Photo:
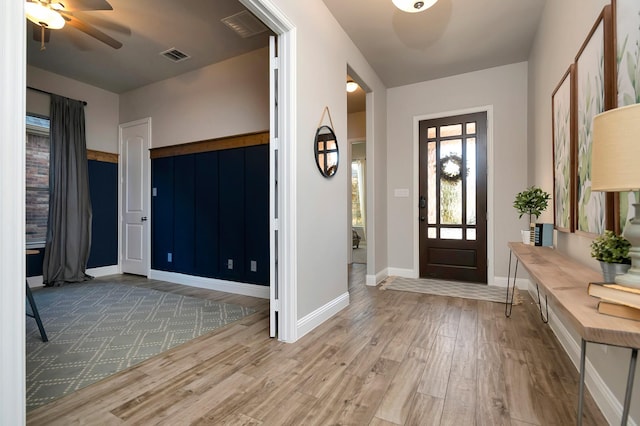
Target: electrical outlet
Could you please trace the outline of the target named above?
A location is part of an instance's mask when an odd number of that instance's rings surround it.
[[[228,259],[227,266],[228,269],[232,270],[233,268],[233,259]]]
[[[155,197],[157,196],[157,188],[155,187],[153,188],[152,189],[152,196]]]
[[[250,263],[250,268],[251,272],[256,272],[257,270],[257,261],[253,260],[251,260]]]
[[[170,253],[167,253],[167,262],[172,262],[172,253],[168,252]]]

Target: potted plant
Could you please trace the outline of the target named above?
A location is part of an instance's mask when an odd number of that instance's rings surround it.
[[[631,260],[629,256],[630,243],[627,239],[620,235],[616,235],[613,231],[607,230],[603,234],[596,238],[591,244],[591,256],[599,261],[603,272],[604,281],[608,283],[615,282],[615,275],[624,274],[630,268]]]
[[[519,212],[519,218],[526,214],[529,216],[529,224],[533,223],[532,217],[537,219],[544,210],[548,207],[548,203],[551,197],[550,194],[535,186],[533,186],[517,194],[513,203],[513,207]],[[523,243],[528,244],[530,241],[530,229],[522,232]]]

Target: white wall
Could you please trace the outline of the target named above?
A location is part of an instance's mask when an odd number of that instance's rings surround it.
[[[388,213],[388,239],[389,267],[417,271],[419,266],[414,264],[414,226],[417,222],[417,199],[393,197],[394,189],[407,188],[412,195],[415,179],[413,117],[459,111],[485,106],[493,106],[493,155],[488,151],[488,164],[492,169],[494,186],[488,190],[493,192],[493,204],[488,206],[490,218],[496,226],[494,236],[495,253],[488,252],[489,261],[495,264],[495,277],[507,277],[508,252],[507,242],[520,239],[520,230],[526,226],[524,220],[519,220],[512,204],[515,194],[525,188],[527,183],[527,63],[519,63],[396,88],[388,89]]]
[[[603,7],[611,2],[607,0],[564,0],[547,2],[529,60],[529,103],[530,111],[529,154],[531,167],[529,175],[530,183],[542,186],[550,192],[553,187],[551,124],[551,94],[570,65]],[[611,416],[612,406],[606,393],[612,391],[619,409],[623,400],[630,351],[617,348],[606,348],[600,345],[588,344],[587,351],[588,359],[593,365],[595,373],[601,377],[608,388],[598,402],[606,415]],[[590,256],[589,246],[591,239],[573,234],[557,233],[557,249],[561,251],[590,268],[598,269],[598,265]],[[635,391],[631,406],[631,414],[637,423],[640,419],[640,392]],[[580,344],[576,330],[570,329],[568,321],[562,321],[570,333],[569,344],[574,347]],[[542,218],[549,222],[553,220],[552,212],[548,210]],[[619,419],[608,417],[609,422],[618,423]],[[636,373],[636,389],[640,379]],[[551,324],[558,335],[556,324]]]
[[[119,95],[66,77],[31,66],[27,66],[27,85],[36,88],[74,99],[86,101],[85,112],[85,126],[88,149],[114,153],[118,153],[118,129],[119,119],[118,115],[119,101]],[[27,112],[48,115],[50,96],[27,89],[26,108]]]
[[[122,94],[120,98],[120,124],[152,116],[152,143],[154,148],[252,132],[269,130],[269,63],[268,48],[262,48],[249,53],[128,92]]]

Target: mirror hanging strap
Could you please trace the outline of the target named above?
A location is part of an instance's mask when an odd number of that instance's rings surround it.
[[[321,118],[317,127],[321,127],[324,120],[325,114],[325,113],[328,115],[332,131],[334,128],[335,130],[333,123],[329,108],[327,107],[329,106],[325,106],[321,116]]]

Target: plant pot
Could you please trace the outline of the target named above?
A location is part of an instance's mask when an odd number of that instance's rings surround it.
[[[531,244],[530,234],[530,230],[522,230],[521,232],[522,242],[525,244]]]
[[[609,283],[614,283],[616,275],[620,275],[624,274],[628,271],[631,266],[630,264],[614,263],[610,263],[599,261],[601,266],[602,271],[604,280],[604,282]]]

